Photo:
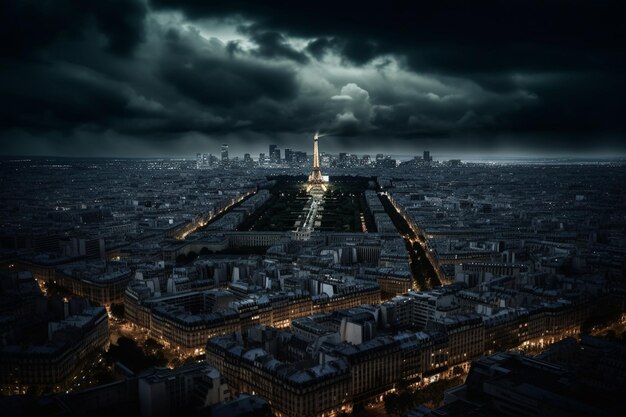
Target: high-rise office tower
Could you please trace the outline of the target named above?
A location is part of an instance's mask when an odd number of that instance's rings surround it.
[[[290,148],[286,148],[284,151],[284,158],[287,163],[292,163],[293,161],[293,153],[291,149]]]
[[[268,155],[271,161],[271,162],[275,162],[274,158],[275,150],[277,149],[277,145],[273,144],[270,144],[269,147],[269,151]]]
[[[281,159],[281,152],[279,148],[274,148],[273,152],[270,156],[272,160],[272,162],[276,163],[280,163]]]
[[[429,162],[432,161],[429,151],[424,151],[423,154],[423,159],[425,162]]]
[[[221,149],[221,159],[223,163],[227,163],[229,161],[228,148],[229,148],[228,144],[222,144]]]

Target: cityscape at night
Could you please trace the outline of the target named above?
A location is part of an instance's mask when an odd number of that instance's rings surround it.
[[[9,0],[0,7],[0,145],[0,412],[1,416],[274,417],[511,417],[622,416],[626,382],[626,121],[623,112],[626,31],[616,2],[384,2],[329,2],[150,0]]]

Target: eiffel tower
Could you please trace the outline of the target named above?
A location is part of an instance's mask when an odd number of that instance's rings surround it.
[[[324,193],[327,189],[327,182],[323,178],[320,170],[319,163],[319,149],[318,145],[319,139],[319,135],[317,132],[314,136],[313,166],[313,170],[311,174],[308,179],[307,188],[307,192],[308,192],[314,195],[320,195]]]

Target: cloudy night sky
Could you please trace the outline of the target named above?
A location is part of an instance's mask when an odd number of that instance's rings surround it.
[[[4,0],[1,6],[0,29],[2,48],[0,63],[0,155],[129,156],[188,156],[200,152],[218,153],[220,143],[229,143],[233,155],[266,151],[268,143],[310,151],[312,134],[317,130],[334,133],[320,146],[331,152],[418,154],[424,149],[447,154],[497,154],[626,155],[625,80],[625,26],[618,2],[522,1],[339,2],[132,0]]]

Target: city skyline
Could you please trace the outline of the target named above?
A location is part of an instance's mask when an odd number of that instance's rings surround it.
[[[618,161],[626,160],[626,153],[617,153],[613,150],[588,152],[573,152],[555,151],[538,153],[534,152],[488,151],[481,152],[477,151],[459,152],[449,151],[437,151],[431,148],[418,148],[403,151],[394,148],[390,153],[389,146],[385,148],[373,148],[369,151],[365,150],[346,152],[360,157],[381,154],[392,157],[399,161],[406,161],[422,155],[423,151],[427,149],[433,153],[433,160],[442,161],[457,159],[467,162],[522,163],[548,161],[568,163],[583,162],[588,163]],[[119,155],[65,154],[51,152],[40,154],[6,154],[0,155],[0,160],[13,160],[22,158],[43,159],[153,159],[194,160],[198,153],[219,157],[223,143],[217,142],[213,145],[204,145],[199,148],[194,148],[176,155],[158,153],[154,154],[149,153],[134,155],[123,154]],[[241,147],[228,145],[228,151],[229,157],[243,159],[248,153],[254,161],[258,161],[260,153],[270,159],[267,150],[271,142],[255,144],[256,153],[245,145]],[[341,148],[324,145],[330,149],[321,153],[333,156],[337,156],[350,150],[349,148]],[[286,149],[296,152],[308,153],[307,145],[288,147],[278,147],[282,152]]]

